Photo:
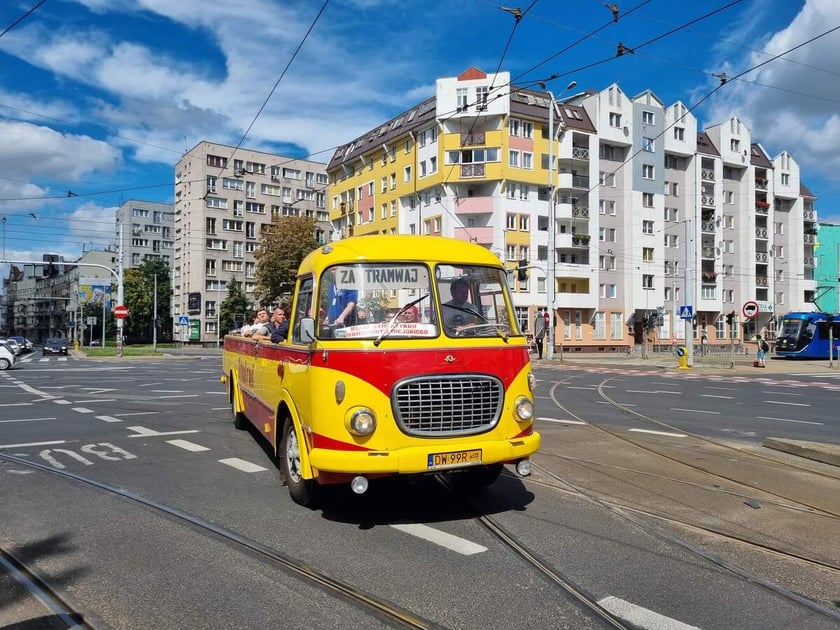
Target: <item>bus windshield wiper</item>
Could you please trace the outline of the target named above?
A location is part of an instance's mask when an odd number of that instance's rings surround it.
[[[399,322],[399,318],[401,315],[424,299],[430,296],[427,293],[403,306],[390,320],[387,327],[373,342],[374,346],[378,346],[394,329]]]

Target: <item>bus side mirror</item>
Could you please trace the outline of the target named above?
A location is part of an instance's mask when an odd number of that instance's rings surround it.
[[[312,343],[315,339],[314,331],[315,329],[315,320],[310,317],[306,317],[300,320],[300,338],[305,343]]]

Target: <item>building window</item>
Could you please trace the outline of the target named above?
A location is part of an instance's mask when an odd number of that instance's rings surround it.
[[[784,186],[789,186],[790,184],[790,175],[786,173],[782,173],[781,176],[781,185]]]
[[[456,93],[456,103],[458,112],[463,112],[467,110],[468,104],[468,92],[467,88],[457,88]]]
[[[649,164],[642,164],[642,176],[644,179],[653,180],[654,178],[654,166]]]
[[[654,152],[654,139],[645,137],[642,140],[642,147],[645,152]]]
[[[522,168],[529,170],[533,170],[533,153],[527,152],[522,152]]]
[[[610,112],[609,115],[609,126],[615,128],[621,128],[621,113]]]
[[[653,193],[642,193],[642,205],[647,208],[652,208],[654,204],[654,197]]]
[[[654,112],[650,111],[642,111],[642,123],[646,125],[655,125],[655,119]]]
[[[650,220],[642,220],[642,233],[652,235],[654,232],[654,222]]]
[[[517,150],[509,150],[509,166],[518,168],[520,160],[520,152]]]
[[[674,127],[673,129],[674,139],[678,141],[684,141],[685,137],[685,129],[682,127]]]
[[[654,289],[654,275],[650,274],[642,274],[642,285],[643,289]]]
[[[654,258],[654,248],[644,247],[642,251],[642,260],[645,262],[653,262]]]

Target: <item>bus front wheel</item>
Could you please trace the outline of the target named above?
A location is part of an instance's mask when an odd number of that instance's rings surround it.
[[[303,478],[301,467],[301,448],[293,422],[288,416],[284,422],[280,453],[280,461],[282,469],[290,495],[295,502],[303,506],[309,507],[315,504],[317,486],[315,480]]]
[[[227,381],[230,383],[229,390],[229,399],[231,407],[231,413],[233,424],[236,429],[243,430],[247,428],[248,421],[243,412],[237,410],[236,401],[236,396],[235,383],[232,373]]]

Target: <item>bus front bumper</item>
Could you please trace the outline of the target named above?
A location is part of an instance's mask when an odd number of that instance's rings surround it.
[[[436,445],[430,444],[419,447],[409,447],[387,451],[347,451],[316,448],[309,452],[310,465],[315,469],[326,472],[354,474],[413,474],[455,469],[478,465],[487,465],[501,463],[512,463],[530,456],[539,449],[541,440],[540,434],[535,432],[530,435],[508,440],[499,440],[452,442]]]

